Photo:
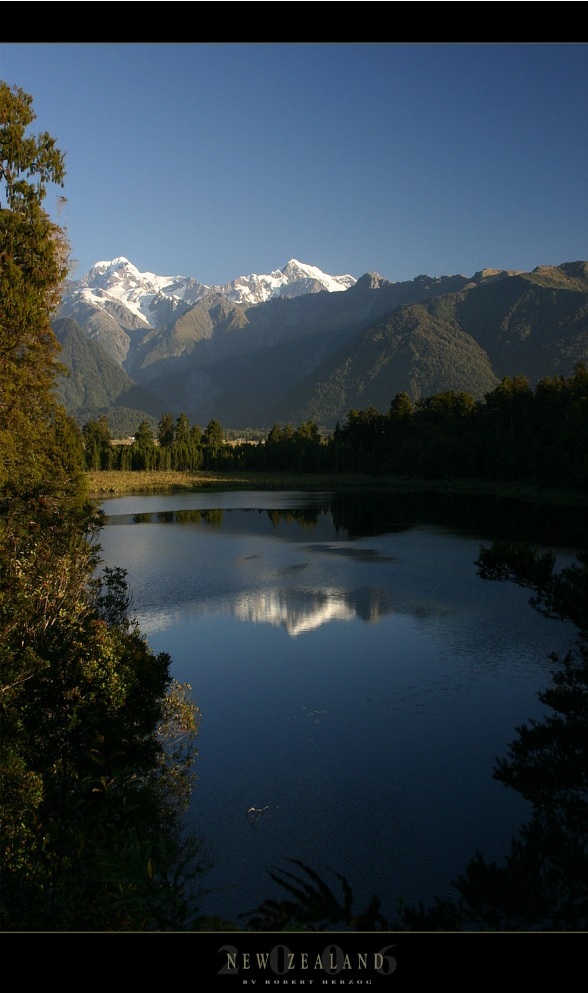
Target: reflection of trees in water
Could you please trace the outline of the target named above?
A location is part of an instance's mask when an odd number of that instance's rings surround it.
[[[294,522],[304,528],[315,528],[318,523],[319,517],[322,512],[317,509],[306,508],[304,509],[273,509],[267,511],[268,518],[275,527],[281,522],[289,523]]]
[[[138,524],[161,523],[203,523],[213,525],[223,524],[225,509],[212,509],[183,509],[179,510],[139,513],[132,515],[132,522]],[[313,528],[317,526],[320,515],[329,512],[318,508],[304,508],[302,509],[273,509],[265,511],[273,526],[277,526],[280,522],[295,523],[304,528]],[[239,508],[238,513],[243,514],[249,513],[258,515],[264,511],[254,508]]]
[[[572,565],[554,574],[554,556],[521,543],[505,543],[482,550],[478,564],[482,578],[511,582],[533,591],[529,603],[546,617],[573,622],[579,634],[563,659],[553,653],[549,656],[554,665],[551,684],[538,697],[551,710],[542,721],[531,720],[517,729],[517,738],[509,745],[507,758],[497,761],[494,778],[521,794],[532,806],[532,815],[512,843],[504,864],[489,863],[478,853],[456,884],[472,919],[492,929],[586,930],[588,923],[588,553],[581,553]]]
[[[421,524],[450,528],[462,534],[488,535],[488,540],[523,541],[552,546],[584,547],[587,543],[586,508],[568,507],[564,510],[520,500],[486,495],[451,493],[395,493],[363,490],[336,492],[324,505],[299,508],[279,508],[266,510],[239,508],[239,513],[266,514],[273,527],[294,523],[302,528],[311,530],[317,527],[321,517],[331,515],[335,530],[344,532],[351,538],[403,532]],[[219,526],[223,523],[227,510],[213,509],[188,509],[133,514],[132,523],[192,523]]]
[[[248,920],[248,928],[255,931],[279,931],[299,928],[389,931],[586,931],[588,920],[588,553],[580,553],[574,564],[554,574],[554,556],[523,543],[498,543],[482,551],[477,563],[482,579],[513,582],[532,591],[530,605],[546,616],[574,623],[579,635],[563,659],[551,654],[554,667],[551,685],[538,696],[551,712],[541,721],[532,720],[516,729],[518,737],[509,745],[507,758],[497,761],[494,777],[520,794],[533,805],[529,820],[512,840],[509,853],[501,863],[489,862],[478,852],[455,882],[456,900],[437,900],[430,906],[407,907],[400,900],[396,920],[385,920],[380,911],[381,899],[375,894],[366,908],[356,909],[351,886],[344,876],[334,873],[339,886],[334,889],[309,866],[295,860],[271,876],[289,896],[285,900],[265,900]]]
[[[209,509],[205,510],[181,510],[175,512],[175,523],[203,523],[209,525],[219,526],[223,523],[224,513],[223,509]]]
[[[434,525],[454,529],[462,534],[489,535],[489,540],[522,541],[554,546],[584,547],[587,543],[586,511],[584,507],[566,507],[564,511],[548,506],[515,499],[487,495],[435,492],[396,493],[372,491],[341,491],[333,496],[331,507],[335,529],[346,531],[352,537],[357,537],[404,531],[420,524]]]
[[[203,523],[213,525],[218,525],[222,524],[224,515],[224,510],[220,509],[184,509],[186,510],[168,511],[161,511],[150,513],[141,513],[133,515],[132,522],[138,524],[147,523]]]

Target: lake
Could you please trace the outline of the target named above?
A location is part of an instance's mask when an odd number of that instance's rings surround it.
[[[500,860],[530,810],[520,796],[492,779],[494,760],[504,755],[518,725],[545,712],[536,695],[550,682],[550,652],[564,652],[575,632],[569,625],[544,618],[528,605],[529,592],[512,584],[481,581],[474,566],[481,546],[499,538],[516,536],[554,548],[560,566],[573,561],[582,532],[579,516],[490,499],[437,496],[250,491],[118,497],[104,501],[105,525],[100,537],[104,564],[127,569],[133,612],[154,651],[170,653],[174,678],[189,683],[202,715],[198,741],[197,780],[189,813],[189,827],[204,838],[214,866],[205,876],[201,912],[220,916],[241,926],[265,898],[286,896],[269,875],[297,859],[313,868],[339,893],[336,872],[348,879],[359,911],[378,893],[384,916],[393,917],[400,900],[410,904],[456,895],[451,883],[476,851]]]

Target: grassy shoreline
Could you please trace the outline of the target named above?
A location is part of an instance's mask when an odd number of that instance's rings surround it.
[[[513,498],[529,502],[561,506],[588,506],[588,494],[580,492],[546,491],[528,485],[506,484],[493,484],[483,480],[427,480],[380,476],[320,474],[299,475],[286,472],[206,472],[138,471],[134,472],[114,471],[87,472],[89,492],[91,499],[100,499],[117,496],[181,492],[195,492],[202,489],[213,490],[239,489],[320,491],[365,490],[397,493],[416,492],[462,493]]]

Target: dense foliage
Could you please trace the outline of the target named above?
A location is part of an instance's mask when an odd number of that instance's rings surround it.
[[[156,433],[144,419],[136,430],[133,445],[114,445],[106,415],[84,425],[88,469],[163,470],[233,469],[271,471],[351,473],[432,479],[464,479],[532,484],[540,488],[584,490],[588,483],[588,366],[578,362],[572,376],[542,379],[532,391],[525,376],[506,378],[480,402],[465,393],[447,391],[412,403],[407,394],[397,394],[385,414],[373,407],[350,411],[346,422],[326,437],[312,420],[296,426],[275,424],[266,437],[255,442],[240,440],[225,443],[222,426],[214,419],[203,431],[182,413],[176,420],[168,412],[161,417]]]
[[[133,434],[142,419],[147,418],[155,427],[161,407],[146,391],[136,384],[97,342],[92,341],[76,321],[68,317],[52,320],[52,326],[61,347],[61,358],[67,373],[57,377],[57,397],[69,413],[75,412],[76,422],[81,426],[88,421],[98,420],[107,409],[110,428],[117,438],[124,438]]]
[[[153,654],[130,615],[124,570],[99,570],[99,515],[86,496],[84,438],[54,397],[58,347],[50,322],[67,268],[68,247],[64,233],[42,208],[49,186],[63,184],[63,157],[47,133],[28,138],[26,131],[34,119],[31,97],[0,81],[0,179],[4,192],[0,208],[0,843],[1,870],[0,909],[2,930],[110,930],[175,928],[194,918],[194,885],[200,867],[197,841],[183,837],[183,813],[191,787],[198,714],[186,688],[171,680],[169,656]]]

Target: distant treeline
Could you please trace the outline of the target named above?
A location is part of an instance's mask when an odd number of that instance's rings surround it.
[[[275,424],[264,439],[253,441],[228,441],[221,423],[212,419],[203,431],[183,414],[176,418],[170,413],[163,414],[156,432],[143,420],[130,444],[113,444],[106,416],[87,423],[83,429],[86,464],[89,470],[162,470],[183,471],[214,470],[265,471],[278,470],[302,473],[352,473],[437,479],[475,479],[497,481],[531,482],[542,487],[582,490],[588,482],[588,366],[578,362],[571,377],[558,376],[542,379],[533,390],[525,376],[507,377],[480,402],[465,392],[448,391],[412,402],[407,393],[397,393],[386,413],[371,406],[349,412],[346,422],[326,436],[312,420],[296,426]]]

